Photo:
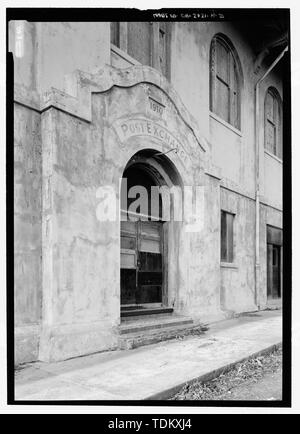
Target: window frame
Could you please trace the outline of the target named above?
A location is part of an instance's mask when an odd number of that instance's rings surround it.
[[[268,153],[282,161],[283,149],[283,134],[282,127],[283,117],[282,100],[278,91],[275,87],[271,86],[267,88],[265,93],[264,104],[264,150]],[[269,122],[275,130],[275,140],[272,146],[272,151],[267,145],[267,125]],[[268,114],[267,105],[267,101],[269,94],[273,100],[273,119],[269,119]],[[276,101],[278,109],[276,118],[274,118],[274,101]],[[275,151],[273,150],[275,146]]]
[[[233,265],[235,262],[235,238],[234,234],[235,226],[235,214],[231,212],[221,209],[220,218],[220,259],[221,263],[229,264]],[[222,217],[225,216],[225,223],[226,221],[225,230],[225,235],[223,231]],[[224,238],[225,239],[226,249],[226,254],[224,258],[223,254]],[[230,216],[232,226],[231,231],[228,231],[229,219]],[[231,238],[229,238],[228,233],[231,232]]]
[[[217,34],[211,39],[209,65],[210,74],[209,91],[209,105],[211,113],[236,130],[241,132],[241,110],[242,78],[242,71],[240,61],[235,49],[229,40],[223,35]],[[218,114],[216,109],[217,105],[217,86],[218,80],[224,84],[228,89],[227,117],[225,120],[222,115]],[[226,58],[227,67],[228,83],[224,81],[222,77],[219,76],[218,71],[218,67],[217,44],[223,45],[227,53],[227,60]],[[236,89],[237,107],[236,112],[237,121],[235,124],[232,108],[232,99],[235,92],[235,82],[236,84]],[[231,71],[231,62],[233,62],[233,69],[236,75],[236,81]]]
[[[171,28],[170,23],[166,22],[147,22],[150,27],[150,51],[149,55],[150,59],[150,65],[146,65],[152,67],[156,69],[165,77],[170,81],[171,75],[170,71],[171,47]],[[118,44],[114,44],[111,39],[111,45],[116,47],[120,50],[126,53],[126,55],[135,60],[138,64],[142,63],[134,57],[128,53],[128,25],[132,22],[110,22],[110,30],[112,34],[112,24],[118,24],[118,29],[117,33],[119,37]],[[161,71],[159,58],[160,54],[160,31],[164,32],[165,38],[165,54],[166,52],[165,64],[166,72]]]

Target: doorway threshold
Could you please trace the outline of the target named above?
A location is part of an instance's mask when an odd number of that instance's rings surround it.
[[[121,318],[131,317],[138,316],[153,315],[168,314],[172,314],[173,312],[173,308],[167,307],[150,307],[148,308],[144,306],[131,306],[127,308],[125,307],[121,307]]]

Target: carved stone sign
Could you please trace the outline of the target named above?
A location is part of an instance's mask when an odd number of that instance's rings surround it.
[[[149,96],[149,99],[150,109],[154,112],[159,115],[162,115],[164,112],[165,106],[159,102]]]
[[[129,138],[137,136],[149,136],[157,139],[162,142],[166,147],[166,151],[170,150],[175,148],[177,153],[181,159],[185,162],[187,160],[187,156],[181,145],[177,139],[165,128],[157,123],[149,119],[137,119],[128,119],[116,122],[114,126],[116,132],[122,144],[124,144]]]

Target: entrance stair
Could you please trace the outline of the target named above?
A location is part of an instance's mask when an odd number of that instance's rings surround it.
[[[184,316],[174,314],[172,308],[157,308],[153,309],[135,309],[131,310],[132,315],[124,316],[122,311],[122,322],[119,328],[119,349],[131,349],[146,345],[152,344],[167,340],[183,338],[185,336],[199,334],[203,334],[206,329],[204,325],[195,324],[191,318]]]

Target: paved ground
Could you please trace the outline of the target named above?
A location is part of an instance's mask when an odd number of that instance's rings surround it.
[[[245,315],[233,320],[223,321],[211,326],[208,332],[201,336],[193,336],[180,340],[171,341],[147,346],[132,350],[107,352],[50,364],[36,363],[16,371],[15,390],[15,400],[142,400],[152,398],[156,399],[165,398],[165,391],[207,374],[226,365],[233,363],[281,342],[281,311],[266,311],[257,313]]]

